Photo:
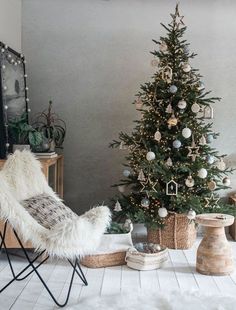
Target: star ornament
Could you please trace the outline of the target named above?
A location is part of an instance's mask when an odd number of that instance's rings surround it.
[[[199,155],[199,148],[200,147],[196,146],[196,144],[194,140],[193,138],[191,146],[187,147],[189,151],[188,155],[187,156],[192,158],[193,163]]]
[[[151,187],[151,191],[156,192],[157,192],[155,188],[155,187],[157,183],[158,182],[155,182],[151,181],[150,177],[148,176],[147,180],[143,182],[140,182],[142,186],[141,192],[145,192],[149,190],[146,189]]]
[[[218,202],[220,199],[219,197],[215,197],[213,194],[213,192],[210,197],[206,197],[204,198],[206,202],[206,203],[205,207],[207,208],[211,207],[215,208],[219,207]]]
[[[178,5],[176,5],[175,14],[171,14],[171,16],[173,20],[171,24],[173,24],[174,28],[179,29],[180,25],[183,25],[181,26],[185,25],[183,21],[184,16],[181,16],[179,12]]]

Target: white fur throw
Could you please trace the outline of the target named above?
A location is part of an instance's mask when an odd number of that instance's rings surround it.
[[[81,216],[77,216],[75,219],[56,224],[51,230],[47,229],[40,225],[25,209],[20,203],[21,201],[44,193],[50,195],[57,200],[61,200],[48,185],[46,180],[42,172],[40,163],[31,152],[25,150],[21,152],[17,151],[8,158],[3,168],[0,172],[0,217],[9,221],[10,225],[14,228],[24,241],[30,241],[36,250],[46,250],[49,255],[55,255],[59,257],[70,258],[91,254],[95,251],[99,244],[102,236],[110,222],[110,212],[108,208],[104,206],[96,207],[88,211]]]

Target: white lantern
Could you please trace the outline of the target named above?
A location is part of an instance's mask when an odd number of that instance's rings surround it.
[[[150,151],[146,154],[146,159],[149,161],[151,161],[155,159],[155,157],[156,157],[154,152]]]
[[[168,212],[166,208],[164,207],[162,207],[158,209],[158,214],[161,218],[165,218],[168,214]]]
[[[189,138],[190,137],[192,133],[190,129],[186,127],[186,129],[185,127],[182,131],[182,136],[185,138]]]
[[[203,179],[207,177],[207,173],[208,174],[206,169],[204,168],[200,168],[202,169],[199,169],[198,173],[198,177],[199,177]]]

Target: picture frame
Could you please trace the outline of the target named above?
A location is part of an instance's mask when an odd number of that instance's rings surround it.
[[[28,89],[26,79],[27,78],[26,71],[25,63],[26,63],[24,55],[16,51],[2,42],[0,42],[0,159],[5,159],[12,150],[12,141],[8,125],[10,120],[22,115],[24,113],[26,113],[26,118],[28,122]]]

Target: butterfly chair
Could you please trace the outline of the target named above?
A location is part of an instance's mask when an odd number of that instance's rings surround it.
[[[88,285],[87,281],[79,263],[80,256],[92,254],[100,242],[101,237],[110,221],[110,211],[106,206],[95,207],[81,216],[77,215],[64,205],[60,199],[49,186],[42,172],[40,163],[30,151],[16,151],[14,154],[10,155],[0,173],[0,218],[5,220],[5,225],[3,230],[0,234],[1,240],[0,247],[5,249],[5,251],[13,277],[0,291],[1,294],[12,282],[22,280],[34,272],[35,272],[53,300],[60,307],[65,306],[68,302],[75,274],[77,274],[85,285]],[[66,297],[64,303],[59,303],[49,288],[40,274],[38,269],[50,256],[55,256],[60,258],[67,259],[72,268],[72,273]],[[5,242],[7,225],[11,226],[28,263],[26,267],[16,274],[14,270],[11,256]],[[35,250],[36,256],[32,259],[25,248],[23,244],[29,240]],[[36,264],[36,260],[41,257],[41,261]]]

